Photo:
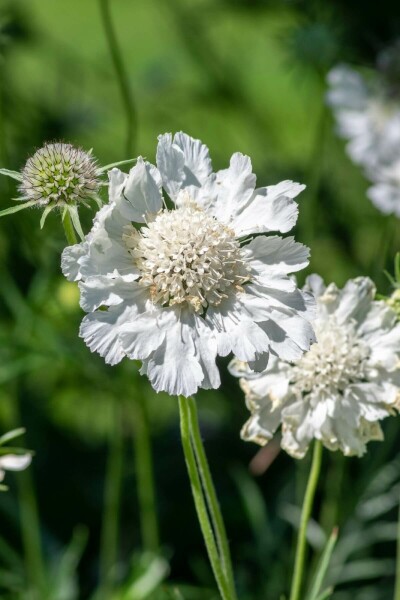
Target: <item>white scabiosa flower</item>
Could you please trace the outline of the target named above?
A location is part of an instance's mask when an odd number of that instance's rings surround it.
[[[337,123],[339,135],[348,141],[347,151],[352,161],[363,167],[368,177],[375,179],[377,169],[385,165],[391,164],[394,156],[398,156],[400,148],[400,103],[386,91],[383,83],[376,73],[369,79],[345,64],[332,69],[328,75],[329,90],[327,94],[327,102],[331,106]]]
[[[127,175],[116,168],[109,172],[110,203],[100,210],[95,219],[93,228],[83,243],[65,249],[62,260],[63,271],[68,279],[79,281],[82,308],[89,313],[82,322],[80,334],[92,351],[96,351],[110,364],[117,364],[124,356],[142,361],[141,373],[146,374],[155,390],[190,396],[200,388],[217,388],[221,382],[215,362],[217,355],[225,356],[232,352],[240,359],[250,362],[255,369],[264,369],[270,353],[290,360],[298,358],[309,348],[313,333],[310,323],[313,301],[311,293],[299,291],[288,274],[304,268],[308,263],[309,250],[290,237],[285,239],[276,235],[252,237],[254,233],[288,232],[296,222],[298,210],[293,198],[305,187],[287,180],[273,187],[257,188],[250,159],[239,153],[233,155],[228,168],[214,174],[207,146],[183,133],[160,135],[157,153],[157,168],[141,158]]]
[[[306,288],[312,290],[317,299],[317,314],[314,324],[317,341],[301,358],[293,362],[272,357],[267,369],[261,374],[252,373],[247,365],[235,360],[230,363],[230,370],[236,376],[241,377],[240,381],[251,416],[242,429],[242,439],[254,441],[262,445],[268,442],[280,426],[282,430],[281,446],[295,458],[303,458],[312,440],[320,440],[330,450],[340,450],[346,455],[362,455],[366,449],[366,443],[371,440],[381,440],[383,436],[379,421],[394,412],[399,406],[400,362],[400,328],[394,311],[383,301],[374,301],[375,289],[372,281],[365,277],[349,280],[341,291],[332,283],[326,288],[320,277],[314,275],[308,278]]]

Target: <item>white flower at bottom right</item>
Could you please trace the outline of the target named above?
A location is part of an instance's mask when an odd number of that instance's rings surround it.
[[[395,312],[382,301],[375,301],[375,286],[369,278],[361,277],[348,281],[342,290],[334,284],[325,286],[320,276],[312,275],[307,280],[306,289],[313,292],[317,300],[317,313],[314,325],[317,341],[300,359],[291,363],[271,356],[267,369],[261,373],[252,372],[247,364],[234,359],[230,364],[231,373],[240,378],[240,384],[245,394],[246,404],[251,414],[241,433],[243,439],[264,445],[271,439],[280,426],[282,431],[281,447],[296,459],[304,457],[313,438],[319,440],[330,450],[340,450],[346,455],[362,456],[369,441],[384,439],[379,420],[393,414],[399,408],[400,392],[400,327]]]

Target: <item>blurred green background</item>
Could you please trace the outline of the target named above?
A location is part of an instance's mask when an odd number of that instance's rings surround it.
[[[0,430],[22,425],[27,428],[25,444],[36,452],[31,470],[10,480],[11,492],[0,496],[0,590],[6,600],[73,600],[93,598],[108,559],[103,540],[116,537],[113,530],[104,533],[104,505],[115,516],[120,505],[114,592],[106,597],[137,600],[141,598],[211,599],[217,597],[196,521],[180,445],[177,400],[153,392],[131,362],[107,368],[100,357],[91,353],[77,336],[81,314],[76,286],[65,281],[60,272],[60,253],[65,244],[58,214],[51,213],[42,232],[39,228],[40,213],[31,209],[0,220]],[[367,182],[345,154],[343,142],[335,137],[332,118],[324,102],[326,72],[339,61],[372,67],[377,53],[400,34],[400,8],[389,2],[226,0],[110,0],[109,4],[132,93],[138,123],[132,151],[154,162],[157,134],[182,130],[208,144],[215,169],[224,168],[234,151],[250,154],[260,185],[270,185],[289,178],[308,184],[299,199],[300,215],[295,237],[312,248],[310,271],[342,285],[348,277],[371,275],[383,293],[390,289],[382,269],[392,270],[394,254],[399,248],[398,220],[380,215],[365,196]],[[64,140],[93,150],[101,165],[126,158],[126,119],[96,0],[0,0],[0,166],[20,170],[29,156],[46,141]],[[270,454],[240,440],[239,431],[247,416],[241,392],[221,361],[223,384],[219,391],[199,393],[198,402],[204,440],[227,523],[240,599],[277,599],[288,590],[292,560],[291,548],[307,471],[307,459],[296,464],[282,452],[267,470]],[[386,442],[372,445],[363,459],[346,459],[326,452],[317,510],[324,528],[315,525],[310,540],[317,555],[333,525],[338,524],[342,535],[329,576],[337,600],[388,600],[393,592],[395,528],[399,490],[398,421],[385,422]],[[153,451],[159,545],[139,516],[147,498],[138,499],[137,489],[146,423],[150,432]],[[8,207],[17,190],[12,180],[0,179],[0,209]],[[150,592],[131,588],[143,572],[149,576]],[[80,214],[87,232],[94,214],[85,208]],[[121,488],[106,485],[107,464]],[[309,574],[316,563],[309,559]]]

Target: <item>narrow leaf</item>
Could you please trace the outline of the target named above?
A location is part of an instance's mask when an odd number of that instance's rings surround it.
[[[79,217],[78,210],[76,206],[72,206],[68,208],[70,216],[71,216],[72,223],[81,240],[83,241],[85,237],[85,236],[82,229]]]
[[[17,428],[7,433],[0,437],[0,446],[1,446],[10,441],[18,437],[19,437],[25,433],[25,428]]]
[[[12,178],[16,180],[21,182],[22,180],[22,176],[20,172],[17,172],[12,170],[1,168],[0,169],[0,174],[11,177]]]
[[[327,600],[333,593],[334,589],[331,587],[323,591],[316,599],[317,600]]]
[[[36,203],[35,199],[27,202],[16,205],[17,206],[10,207],[1,211],[0,212],[0,217],[5,216],[9,214],[12,214],[27,208],[35,204]]]
[[[134,162],[138,159],[135,158],[131,158],[133,159],[129,159],[112,163],[109,164],[99,168],[97,171],[98,174],[102,174],[108,170],[112,168],[120,166]]]
[[[47,217],[53,208],[53,206],[47,206],[44,210],[40,220],[40,228],[42,229],[45,223]]]
[[[327,542],[318,565],[316,572],[312,581],[310,591],[306,598],[308,600],[318,600],[320,596],[319,596],[326,574],[338,536],[338,530],[335,526]]]

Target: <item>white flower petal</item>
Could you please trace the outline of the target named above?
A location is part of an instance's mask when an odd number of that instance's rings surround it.
[[[164,391],[171,395],[182,395],[186,397],[190,396],[196,393],[204,378],[204,374],[200,364],[195,355],[195,349],[192,338],[186,328],[178,320],[169,329],[168,333],[165,337],[163,343],[148,359],[143,362],[141,373],[145,373],[156,391]]]
[[[238,215],[234,217],[230,225],[234,230],[237,236],[240,237],[253,233],[260,233],[276,231],[285,233],[291,230],[297,221],[298,213],[298,205],[292,199],[305,189],[305,186],[291,181],[284,181],[277,185],[255,190],[254,196]]]
[[[131,169],[122,189],[120,197],[117,202],[121,213],[127,220],[141,223],[145,223],[160,211],[163,205],[160,183],[161,179],[154,166],[149,163],[144,161],[142,157],[139,157],[135,166]]]
[[[310,252],[307,247],[299,243],[295,242],[293,237],[283,238],[276,236],[259,236],[246,245],[244,249],[244,254],[251,269],[261,281],[265,278],[269,279],[273,275],[286,275],[300,270],[304,268],[308,265]]]
[[[240,153],[235,153],[231,158],[229,169],[219,171],[216,175],[215,186],[218,190],[218,196],[215,202],[209,210],[222,223],[230,224],[238,213],[244,208],[253,195],[256,182],[256,177],[252,172],[252,167],[250,158]]]
[[[21,471],[27,468],[31,464],[32,458],[31,454],[27,453],[27,454],[18,455],[14,454],[4,455],[0,456],[0,468],[3,472],[5,470],[12,471]]]
[[[376,289],[374,283],[367,277],[359,277],[353,280],[349,280],[341,292],[339,305],[335,312],[336,317],[338,321],[343,323],[350,319],[354,319],[360,322],[364,319],[367,313],[370,308],[370,304],[375,294]]]
[[[158,143],[156,159],[157,166],[161,176],[163,186],[172,200],[175,200],[181,188],[184,177],[184,169],[185,159],[183,151],[177,145],[173,144],[172,134],[168,133],[158,137]]]
[[[79,280],[95,276],[121,277],[127,281],[132,281],[138,277],[138,270],[135,265],[122,237],[126,227],[131,223],[123,217],[115,204],[111,203],[102,207],[96,215],[91,232],[87,235],[85,241],[77,245],[65,248],[62,255],[62,271],[71,280]]]
[[[136,317],[138,310],[135,305],[127,305],[125,302],[115,306],[111,306],[107,311],[97,311],[89,313],[83,320],[81,324],[79,333],[91,351],[99,353],[105,360],[107,364],[114,365],[120,362],[125,356],[119,337],[120,332],[124,329],[125,325]]]
[[[79,281],[81,278],[80,263],[82,258],[85,257],[88,251],[88,245],[87,241],[82,243],[73,245],[65,248],[62,253],[61,264],[62,272],[68,281]]]
[[[127,179],[128,175],[117,168],[114,168],[108,171],[109,185],[108,192],[109,190],[109,198],[110,202],[114,203],[121,198],[124,186]]]
[[[178,322],[177,316],[173,310],[163,310],[157,307],[153,307],[149,312],[139,314],[136,319],[126,325],[120,335],[120,339],[124,352],[129,358],[142,360],[148,358],[150,354],[156,350],[164,341],[169,329]]]
[[[212,172],[212,165],[207,146],[197,139],[195,139],[182,132],[175,133],[173,143],[183,152],[184,160],[184,165],[183,170],[184,174],[183,187],[192,186],[199,187],[206,183]]]

